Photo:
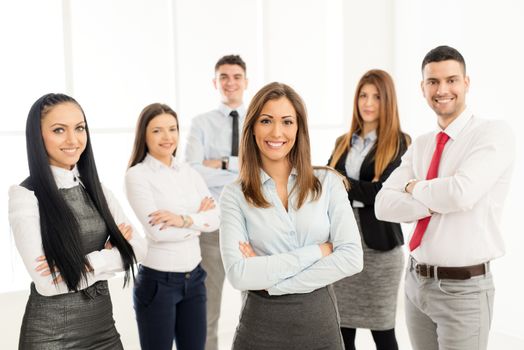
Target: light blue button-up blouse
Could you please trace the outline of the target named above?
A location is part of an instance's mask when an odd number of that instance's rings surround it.
[[[238,182],[227,185],[224,189],[220,202],[221,214],[220,237],[220,247],[227,278],[237,290],[266,290],[272,295],[299,293],[308,293],[361,271],[363,266],[363,258],[360,236],[342,179],[333,171],[325,169],[315,169],[315,175],[322,183],[322,194],[318,200],[305,202],[300,209],[296,210],[297,193],[291,193],[296,177],[296,171],[291,172],[288,182],[289,203],[287,212],[278,196],[275,183],[269,175],[263,171],[260,173],[264,196],[272,206],[268,208],[255,208],[246,201]],[[256,257],[244,258],[239,249],[239,241],[249,242],[257,255]],[[333,253],[323,258],[319,245],[328,241],[333,244]]]

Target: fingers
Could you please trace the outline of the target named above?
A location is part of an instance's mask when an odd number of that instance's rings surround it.
[[[54,283],[59,283],[63,281],[63,279],[59,273],[53,280]]]
[[[213,198],[211,197],[205,197],[201,202],[198,212],[206,211],[212,209],[216,206]]]
[[[49,267],[47,261],[43,261],[45,262],[39,264],[35,269],[36,271],[40,271],[44,270],[49,269]]]
[[[149,224],[153,225],[152,226],[162,223],[164,223],[171,219],[172,214],[168,212],[156,212],[156,214],[150,214],[150,219]]]
[[[37,261],[41,261],[41,263],[37,265],[38,266],[34,269],[38,272],[40,272],[40,275],[43,276],[47,276],[51,275],[51,271],[47,262],[45,258],[45,256],[41,256],[37,258]],[[58,270],[55,265],[54,272],[55,270],[55,273],[58,273]]]
[[[254,257],[257,256],[250,244],[247,242],[239,242],[239,249],[241,252],[244,258]]]
[[[43,276],[48,276],[52,274],[52,273],[47,262],[46,258],[43,254],[42,256],[37,257],[36,261],[41,263],[37,265],[38,266],[34,269],[37,271],[41,271],[40,275]],[[64,281],[59,273],[59,270],[58,270],[55,265],[54,271],[56,276],[53,280],[52,283],[58,283]]]
[[[128,224],[124,223],[122,223],[118,225],[119,230],[126,240],[130,240],[132,237],[132,226]],[[107,247],[106,249],[108,249]]]

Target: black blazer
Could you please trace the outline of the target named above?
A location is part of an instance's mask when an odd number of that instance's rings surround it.
[[[374,171],[375,162],[374,158],[376,151],[376,144],[370,151],[365,158],[361,166],[360,173],[360,180],[356,180],[348,177],[345,168],[345,164],[348,153],[346,149],[335,166],[336,170],[348,179],[350,183],[350,188],[348,191],[348,197],[351,203],[355,200],[362,202],[365,206],[362,208],[358,208],[359,212],[362,235],[365,242],[368,247],[376,250],[385,251],[391,250],[397,246],[404,244],[404,240],[400,224],[378,220],[375,215],[374,206],[375,198],[377,194],[382,187],[382,183],[387,179],[394,169],[400,165],[402,156],[405,152],[407,148],[406,140],[410,137],[403,134],[400,138],[400,148],[398,156],[390,162],[382,174],[378,182],[371,182],[375,176]],[[339,137],[336,142],[337,146],[343,137]]]

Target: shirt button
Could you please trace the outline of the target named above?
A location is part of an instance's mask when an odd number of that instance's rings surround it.
[[[190,279],[191,275],[190,273],[186,273],[185,276],[186,279]]]

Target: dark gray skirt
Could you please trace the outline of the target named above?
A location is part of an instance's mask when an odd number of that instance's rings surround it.
[[[331,285],[306,294],[294,294],[278,296],[269,296],[266,292],[250,291],[246,293],[232,348],[234,350],[303,350],[310,349],[340,350],[344,349],[341,333],[335,295]]]
[[[46,297],[39,294],[32,283],[30,296],[26,308],[21,329],[19,344],[19,350],[62,350],[66,349],[85,350],[89,349],[106,350],[123,349],[118,332],[116,330],[112,313],[112,305],[109,293],[107,281],[100,281],[79,292]]]
[[[362,328],[374,330],[388,330],[395,327],[398,291],[404,263],[404,254],[401,245],[389,251],[380,251],[369,248],[362,239],[364,267],[361,273],[342,279],[334,284],[334,288],[337,298],[342,328]],[[360,230],[360,222],[358,210],[354,209],[355,218]]]

